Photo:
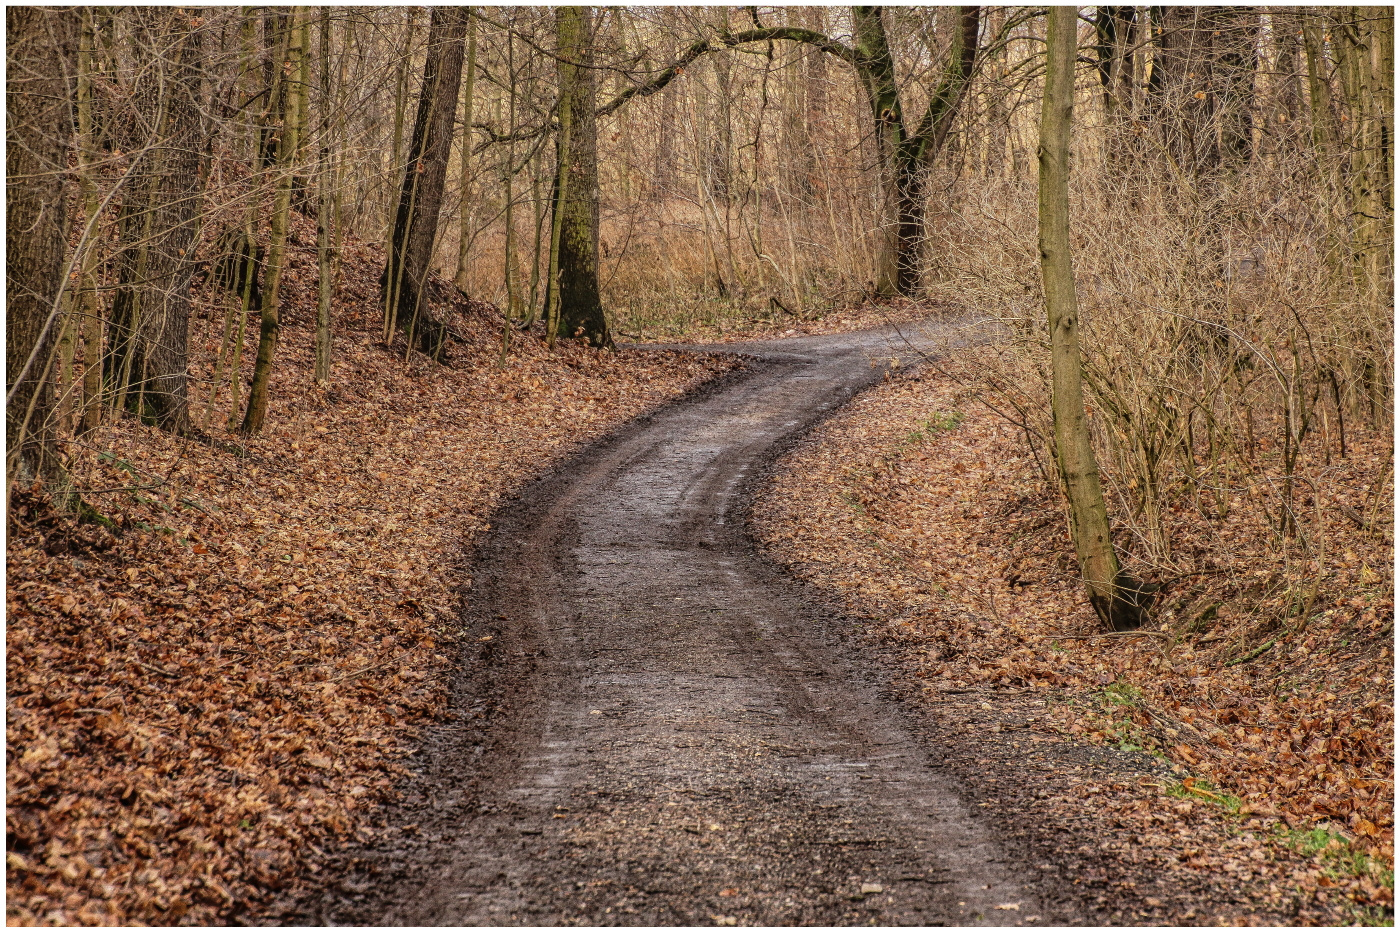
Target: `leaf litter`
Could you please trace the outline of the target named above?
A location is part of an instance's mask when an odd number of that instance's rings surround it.
[[[653,349],[598,352],[564,340],[552,353],[535,337],[516,334],[503,360],[500,313],[434,280],[433,308],[460,336],[442,367],[379,342],[377,284],[383,253],[364,242],[346,243],[334,313],[338,338],[331,386],[312,385],[316,281],[314,221],[296,215],[267,432],[251,439],[226,431],[227,388],[208,412],[207,442],[169,436],[124,417],[63,448],[76,486],[107,524],[78,522],[31,489],[12,498],[7,553],[7,911],[10,924],[208,924],[251,921],[268,898],[312,878],[336,846],[372,833],[366,814],[391,797],[420,731],[445,709],[447,675],[457,648],[478,634],[457,628],[462,600],[470,600],[469,556],[497,504],[592,440],[737,365],[734,360]],[[192,419],[202,426],[229,296],[206,281],[197,286],[191,342]],[[252,350],[244,354],[243,384],[251,375]]]
[[[1201,573],[1162,593],[1153,628],[1129,637],[1105,636],[1082,594],[1059,498],[1043,481],[1020,433],[978,400],[978,350],[963,350],[941,365],[901,374],[859,399],[780,459],[754,510],[760,542],[791,572],[825,590],[867,622],[868,639],[892,648],[949,744],[949,766],[962,773],[980,806],[1031,845],[1113,923],[1388,923],[1393,915],[1393,544],[1385,515],[1364,535],[1340,508],[1318,510],[1328,544],[1310,619],[1289,624],[1289,601],[1304,584],[1299,564],[1272,550],[1259,513],[1240,500],[1225,521],[1209,522],[1187,508],[1171,515],[1173,539]],[[1364,489],[1387,470],[1388,438],[1358,436],[1348,460],[1333,463],[1326,479],[1332,490]]]

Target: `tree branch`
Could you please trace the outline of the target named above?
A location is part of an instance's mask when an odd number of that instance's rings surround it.
[[[804,43],[843,60],[859,70],[864,70],[867,64],[862,56],[851,48],[818,32],[797,27],[785,26],[758,28],[737,33],[723,33],[714,40],[706,39],[697,40],[685,49],[679,57],[648,80],[625,90],[595,110],[597,117],[609,116],[634,98],[651,96],[661,91],[684,72],[684,68],[707,53],[754,43],[780,40]],[[476,123],[472,127],[479,130],[488,138],[474,148],[474,154],[479,154],[491,145],[528,140],[558,129],[557,121],[552,119],[540,126],[518,130],[513,133],[501,133],[488,123]],[[474,16],[493,22],[473,11]]]
[[[706,53],[753,43],[783,40],[808,44],[845,61],[859,69],[863,68],[864,62],[855,50],[820,33],[797,27],[782,26],[758,28],[737,33],[726,33],[719,36],[717,42],[707,39],[695,41],[672,63],[646,82],[628,89],[597,110],[598,117],[610,115],[634,97],[647,97],[661,91],[676,77],[682,74],[685,67]]]

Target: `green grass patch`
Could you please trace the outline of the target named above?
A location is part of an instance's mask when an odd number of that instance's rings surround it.
[[[1394,927],[1394,914],[1392,909],[1376,905],[1355,907],[1352,912],[1353,925],[1372,927]]]
[[[1239,815],[1243,802],[1237,797],[1222,791],[1206,780],[1189,776],[1180,782],[1168,787],[1167,792],[1170,796],[1195,800],[1204,800],[1214,804],[1233,815]]]
[[[1280,826],[1279,835],[1285,843],[1307,855],[1320,857],[1326,874],[1334,878],[1353,878],[1372,877],[1381,885],[1388,888],[1394,885],[1394,868],[1389,868],[1366,853],[1363,848],[1344,835],[1321,827],[1309,829],[1288,829]]]
[[[940,434],[955,429],[965,420],[966,416],[960,412],[935,412],[933,416],[920,422],[919,428],[910,433],[905,440],[905,444],[919,444]]]
[[[1108,685],[1102,692],[1102,698],[1105,703],[1115,706],[1126,706],[1135,707],[1140,704],[1142,694],[1140,689],[1128,682],[1120,679]]]

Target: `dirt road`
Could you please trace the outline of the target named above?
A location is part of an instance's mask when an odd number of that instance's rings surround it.
[[[785,442],[875,380],[900,345],[883,333],[798,339],[743,349],[761,356],[747,371],[629,428],[530,490],[502,515],[475,568],[470,627],[475,653],[464,661],[454,700],[455,720],[432,735],[406,801],[387,816],[389,831],[345,868],[344,881],[298,908],[302,922],[437,925],[530,924],[1042,924],[1066,920],[1054,880],[1012,857],[939,766],[941,751],[882,688],[882,676],[842,643],[842,622],[773,572],[742,532],[748,484]]]

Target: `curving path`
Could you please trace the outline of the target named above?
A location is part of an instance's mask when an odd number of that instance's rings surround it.
[[[408,801],[392,814],[393,831],[299,915],[310,922],[430,925],[990,924],[1051,923],[1043,880],[1013,859],[938,767],[939,750],[917,737],[904,712],[839,644],[839,627],[757,556],[743,531],[747,484],[792,437],[880,378],[898,343],[890,332],[868,332],[743,346],[759,358],[746,372],[629,427],[536,486],[502,516],[479,558],[469,630],[478,649],[459,677],[455,721],[433,736]]]

